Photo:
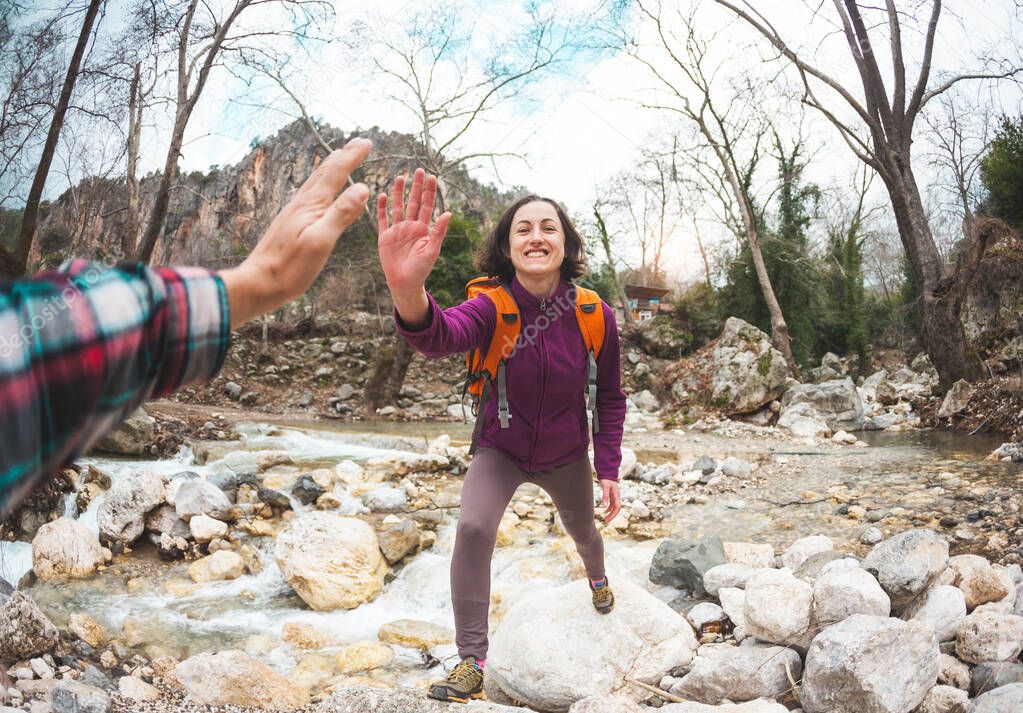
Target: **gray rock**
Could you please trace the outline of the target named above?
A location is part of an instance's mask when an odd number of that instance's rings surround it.
[[[699,458],[693,465],[692,470],[699,470],[704,475],[711,475],[717,468],[717,464],[714,459],[713,459],[705,455]]]
[[[154,433],[156,421],[141,408],[139,408],[125,419],[117,428],[106,435],[95,445],[95,450],[122,455],[141,455],[145,453],[145,448]]]
[[[801,403],[807,403],[813,406],[832,430],[857,430],[861,428],[864,420],[864,407],[855,385],[851,379],[843,378],[816,384],[800,384],[787,390],[782,399],[783,412],[787,407]]]
[[[154,473],[143,471],[114,482],[97,511],[97,520],[101,538],[107,541],[129,544],[135,541],[144,531],[144,519],[147,513],[164,502],[165,490],[162,479]]]
[[[709,656],[699,656],[688,674],[671,686],[670,692],[707,704],[717,704],[726,699],[735,702],[750,701],[759,698],[779,698],[790,689],[789,673],[798,681],[802,670],[802,664],[798,652],[784,647],[757,644],[750,646],[725,648]]]
[[[233,506],[222,489],[205,480],[198,479],[185,481],[178,489],[174,498],[176,514],[186,522],[196,515],[205,515],[222,521],[232,519]]]
[[[6,602],[0,605],[0,660],[21,660],[49,651],[56,645],[59,637],[59,631],[33,600],[25,593],[15,590],[10,595]]]
[[[51,693],[53,713],[109,713],[111,709],[111,700],[108,694],[101,689],[72,680],[63,680],[54,687]]]
[[[165,503],[148,513],[145,518],[144,525],[147,531],[159,533],[166,533],[172,537],[178,537],[189,538],[190,534],[188,523],[179,517],[174,507]]]
[[[971,697],[975,697],[992,690],[1013,683],[1023,683],[1023,664],[1015,662],[1001,661],[997,662],[984,662],[977,665],[972,672],[969,688]]]
[[[731,456],[724,459],[721,464],[721,471],[725,476],[737,478],[748,478],[752,471],[752,466],[748,461]]]
[[[929,629],[913,622],[903,622],[898,619],[857,614],[820,632],[811,643],[807,652],[800,701],[806,713],[909,713],[922,702],[937,678],[940,654],[937,639]]]
[[[420,528],[414,520],[407,518],[400,522],[384,526],[378,533],[378,539],[381,550],[388,562],[392,564],[400,560],[418,548],[420,540]]]
[[[980,696],[971,702],[968,713],[1016,713],[1023,710],[1023,683],[1013,683],[996,689]]]
[[[382,486],[363,494],[362,499],[364,503],[371,511],[378,512],[399,512],[405,510],[408,506],[407,496],[405,490],[401,488],[386,486]]]
[[[259,487],[257,490],[257,496],[260,501],[278,510],[292,510],[292,505],[291,500],[285,494],[273,489],[265,487]]]
[[[831,432],[831,428],[824,419],[810,403],[796,403],[787,407],[781,412],[777,424],[779,428],[785,428],[797,437],[810,438],[820,436],[828,436]]]
[[[303,475],[298,480],[292,489],[292,493],[297,500],[304,505],[310,505],[316,502],[317,499],[327,491],[317,483],[310,475]]]
[[[864,544],[870,545],[874,545],[882,541],[884,537],[883,533],[879,528],[872,526],[865,528],[859,537],[859,541]]]
[[[891,599],[893,608],[898,612],[928,586],[946,567],[949,560],[948,543],[935,532],[925,529],[913,529],[898,534],[874,546],[862,563],[862,567],[873,574]]]
[[[688,610],[685,616],[696,632],[702,632],[703,628],[709,624],[723,622],[727,617],[725,613],[721,607],[711,602],[700,602]]]
[[[713,351],[712,360],[712,401],[731,413],[750,413],[778,398],[784,390],[788,373],[788,366],[783,355],[771,345],[770,338],[764,332],[737,317],[729,317]]]
[[[243,392],[243,390],[241,386],[234,382],[229,381],[224,386],[224,393],[232,400],[239,400]]]
[[[948,418],[958,413],[967,407],[973,392],[973,388],[971,384],[965,380],[961,379],[954,383],[947,393],[946,393],[938,412],[938,418]]]
[[[792,568],[794,576],[812,583],[817,578],[823,574],[826,568],[831,569],[832,563],[848,559],[851,567],[858,567],[857,562],[844,553],[833,550],[818,552],[807,557],[797,566]]]
[[[660,543],[652,558],[649,574],[650,581],[656,584],[667,584],[680,589],[684,589],[698,596],[706,593],[703,582],[703,575],[713,567],[726,563],[722,541],[715,535],[694,541],[678,538],[669,538]]]
[[[367,686],[336,688],[329,698],[316,707],[317,713],[417,713],[451,713],[451,703],[429,699],[422,690],[403,688],[382,688]],[[503,705],[494,702],[478,700],[458,708],[466,713],[531,713],[530,709]]]

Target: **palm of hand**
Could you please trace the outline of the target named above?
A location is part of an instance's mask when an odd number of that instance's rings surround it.
[[[431,229],[430,224],[437,192],[437,181],[435,176],[427,176],[422,169],[416,169],[407,203],[403,200],[405,180],[403,176],[396,177],[392,187],[391,206],[391,225],[388,225],[387,212],[388,197],[382,193],[377,200],[378,224],[378,252],[387,281],[392,289],[414,288],[423,286],[439,254],[451,214],[446,212],[438,218]]]

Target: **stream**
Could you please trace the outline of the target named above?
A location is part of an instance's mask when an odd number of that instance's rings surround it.
[[[715,534],[727,540],[770,542],[779,553],[796,538],[817,533],[831,536],[839,548],[865,552],[857,537],[872,522],[889,533],[921,525],[919,519],[942,515],[961,519],[969,531],[968,512],[1019,494],[1018,465],[983,460],[1000,440],[927,431],[859,434],[869,446],[808,445],[779,438],[743,439],[693,431],[654,431],[626,435],[625,445],[635,449],[641,462],[690,462],[700,455],[742,457],[758,464],[750,480],[729,486],[717,496],[663,506],[665,530],[691,539]],[[264,569],[230,581],[195,584],[187,576],[187,562],[163,562],[149,543],[140,544],[92,578],[59,583],[34,582],[28,592],[60,628],[72,613],[87,613],[115,636],[127,619],[133,619],[148,656],[167,654],[181,659],[202,651],[241,648],[287,674],[308,654],[281,640],[285,623],[312,624],[332,642],[318,654],[332,654],[348,643],[377,639],[377,629],[386,622],[406,618],[426,621],[454,629],[447,582],[458,508],[451,507],[438,527],[435,545],[393,566],[383,590],[375,599],[351,610],[312,612],[285,581],[273,557],[273,538],[244,537],[259,552]],[[456,423],[236,423],[241,441],[203,443],[167,461],[88,457],[77,462],[107,471],[115,481],[140,468],[168,475],[187,470],[203,476],[223,468],[254,469],[261,454],[285,450],[294,462],[280,470],[296,472],[424,449],[429,440],[448,433],[454,446],[466,442],[470,426]],[[556,586],[583,575],[570,538],[530,532],[528,537],[494,550],[492,592],[503,607],[527,589]],[[678,594],[674,589],[652,585],[646,575],[658,539],[638,540],[624,535],[605,535],[608,570],[612,577],[630,577],[667,602]],[[443,675],[437,660],[397,645],[392,663],[366,674],[388,685],[409,684]],[[30,543],[0,542],[0,576],[15,583],[32,567]],[[659,486],[628,480],[622,483],[623,501],[650,496]],[[336,490],[344,514],[360,513],[360,498]],[[100,495],[78,519],[95,532]],[[843,505],[864,507],[869,517],[855,519],[839,511]],[[455,657],[454,645],[432,648],[434,656]],[[539,503],[544,494],[536,485],[525,484],[516,497],[530,490]],[[461,478],[448,478],[447,492],[456,496]],[[312,509],[292,500],[297,514]]]

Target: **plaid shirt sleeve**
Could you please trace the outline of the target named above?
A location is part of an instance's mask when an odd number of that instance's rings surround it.
[[[227,351],[230,336],[227,296],[223,282],[213,271],[197,268],[149,268],[141,264],[123,264],[112,268],[78,259],[65,264],[59,270],[0,285],[0,520],[6,517],[39,484],[88,448],[146,400],[168,394],[182,386],[210,379],[219,371]]]

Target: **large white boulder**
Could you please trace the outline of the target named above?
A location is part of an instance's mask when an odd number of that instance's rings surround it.
[[[798,403],[790,406],[782,412],[777,423],[778,427],[787,429],[794,435],[798,437],[814,437],[830,435],[831,429],[823,418],[810,403]]]
[[[147,444],[154,434],[156,423],[155,419],[148,415],[143,408],[138,408],[115,428],[99,440],[95,446],[95,450],[122,455],[143,455]]]
[[[933,531],[925,529],[913,529],[898,534],[875,545],[862,562],[863,568],[875,575],[881,586],[891,599],[893,609],[899,611],[925,589],[947,566],[949,560],[948,543]]]
[[[691,670],[670,688],[671,693],[705,703],[716,704],[724,700],[735,702],[749,701],[761,698],[779,698],[792,688],[789,676],[798,681],[802,671],[802,663],[798,652],[785,647],[757,644],[750,646],[740,646],[723,649],[708,656],[697,657]]]
[[[175,511],[179,518],[187,522],[195,516],[202,515],[219,520],[231,519],[232,511],[232,504],[225,493],[215,485],[202,479],[183,480],[177,488],[174,498]]]
[[[978,610],[967,616],[961,624],[956,634],[956,654],[961,660],[975,664],[983,662],[1008,661],[1015,659],[1023,649],[1023,617],[987,610]]]
[[[40,579],[47,581],[69,578],[83,578],[91,576],[104,561],[104,555],[96,534],[79,521],[66,517],[61,517],[40,527],[32,541],[33,570]]]
[[[745,589],[744,612],[748,633],[762,641],[776,644],[805,646],[809,637],[813,600],[813,590],[809,584],[796,578],[786,570],[759,570],[747,580]]]
[[[817,384],[798,384],[787,390],[782,399],[782,413],[792,407],[801,403],[810,404],[832,430],[857,430],[862,427],[864,419],[864,407],[855,385],[851,379],[847,377],[842,379],[836,379]]]
[[[303,515],[291,521],[284,531],[278,535],[275,545],[275,557],[285,579],[306,603],[315,610],[326,611],[342,608],[354,608],[364,602],[372,599],[381,591],[388,566],[380,550],[376,534],[369,524],[357,518],[344,516],[331,512],[316,511]]]
[[[210,706],[246,706],[264,710],[289,711],[306,705],[310,698],[307,690],[296,685],[260,661],[239,650],[227,650],[214,653],[201,653],[179,663],[175,668],[175,675],[188,697],[194,702]]]
[[[964,594],[959,588],[949,585],[937,585],[929,588],[914,601],[906,611],[909,619],[920,622],[933,630],[941,642],[954,640],[959,627],[967,614]]]
[[[1023,683],[1012,683],[983,694],[972,701],[967,713],[1012,713],[1023,710]]]
[[[890,601],[874,577],[864,570],[857,568],[831,570],[817,578],[813,585],[813,620],[816,627],[829,625],[843,620],[854,614],[865,614],[886,617],[890,614]]]
[[[146,471],[140,471],[128,477],[116,480],[105,496],[97,511],[97,520],[100,534],[106,541],[131,544],[143,533],[145,514],[163,503],[165,498],[165,488],[162,478],[157,474]]]
[[[930,629],[914,622],[906,622],[893,618],[857,614],[824,629],[813,640],[807,652],[800,698],[805,713],[909,713],[921,703],[938,676],[940,652],[937,639]]]
[[[690,663],[697,647],[694,633],[687,621],[644,589],[625,579],[620,579],[614,584],[616,603],[610,614],[600,615],[592,607],[590,590],[585,580],[577,580],[555,588],[534,590],[512,605],[493,634],[487,660],[487,673],[493,683],[508,696],[532,708],[549,711],[566,711],[575,701],[588,696],[618,694],[640,701],[648,694],[625,680],[629,678],[655,685],[670,668]]]
[[[788,372],[788,366],[783,355],[771,345],[769,337],[756,327],[736,317],[729,317],[713,351],[712,360],[712,399],[714,404],[731,413],[748,413],[754,411],[776,399],[783,393]]]

